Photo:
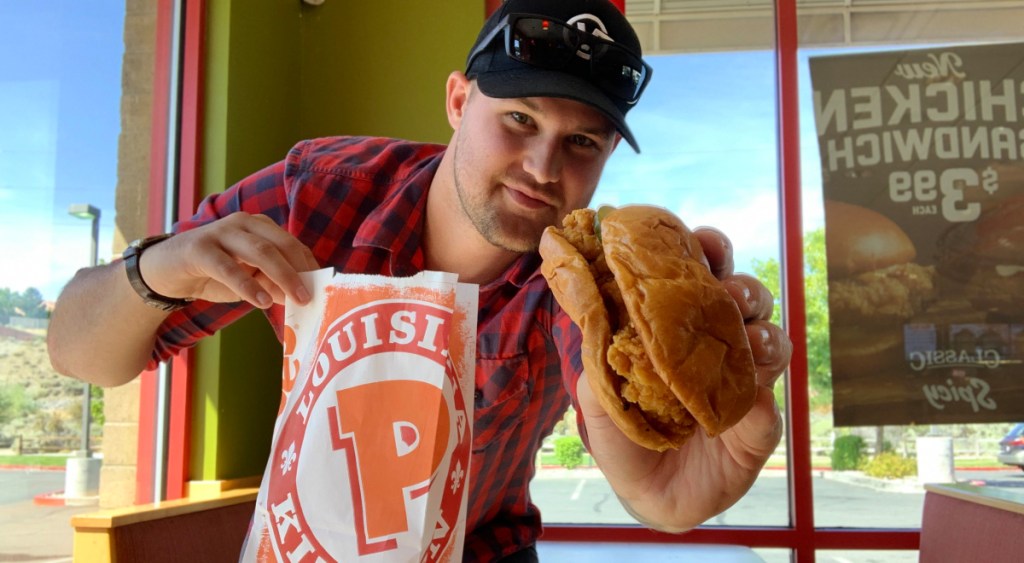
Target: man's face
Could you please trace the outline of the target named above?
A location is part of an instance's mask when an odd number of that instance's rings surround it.
[[[481,235],[493,245],[515,252],[535,251],[545,227],[558,224],[572,210],[587,206],[595,190],[602,170],[619,139],[611,122],[595,109],[579,102],[555,98],[533,98],[507,99],[489,98],[469,83],[469,92],[456,126],[456,133],[452,143],[455,187],[462,209]]]

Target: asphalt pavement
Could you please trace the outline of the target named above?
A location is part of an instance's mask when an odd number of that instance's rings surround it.
[[[72,561],[73,535],[70,520],[76,514],[95,511],[97,506],[83,506],[43,505],[35,503],[35,497],[61,491],[64,487],[65,472],[61,470],[15,469],[0,469],[0,562],[64,563]]]

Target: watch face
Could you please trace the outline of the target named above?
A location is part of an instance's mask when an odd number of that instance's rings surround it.
[[[136,239],[129,243],[123,254],[123,257],[127,257],[132,255],[136,255],[143,250],[157,243],[167,239],[174,235],[172,233],[167,233]]]
[[[142,240],[136,240],[131,242],[130,242],[123,252],[122,257],[126,259],[137,255],[139,251],[139,244]]]

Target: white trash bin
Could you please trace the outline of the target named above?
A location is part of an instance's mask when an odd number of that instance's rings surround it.
[[[927,483],[952,483],[956,481],[955,476],[953,446],[953,441],[951,437],[937,436],[925,436],[916,438],[918,482],[922,484]]]

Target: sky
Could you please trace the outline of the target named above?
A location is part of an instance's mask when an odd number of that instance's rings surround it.
[[[729,236],[736,251],[736,270],[753,273],[752,260],[779,259],[780,238],[774,56],[771,51],[664,55],[647,57],[654,70],[653,79],[637,105],[626,117],[642,151],[638,156],[624,143],[615,151],[592,203],[596,204],[651,203],[672,210],[691,228],[704,225],[717,227]],[[813,121],[809,115],[801,115],[801,131],[805,141],[802,169],[804,229],[813,229],[823,225],[820,172]],[[809,93],[802,87],[802,108],[811,108]],[[809,74],[801,82],[809,87]],[[801,58],[802,66],[806,70],[806,58]]]
[[[124,7],[123,0],[106,0],[84,3],[68,0],[0,1],[0,21],[20,22],[0,35],[0,254],[5,265],[0,271],[0,286],[20,291],[33,286],[52,301],[77,269],[90,264],[91,222],[70,216],[66,211],[72,203],[89,203],[101,210],[99,260],[108,262],[112,257]],[[593,204],[652,203],[675,211],[689,226],[712,225],[728,233],[736,250],[737,270],[752,272],[752,259],[779,258],[778,196],[773,55],[770,51],[648,56],[654,70],[653,79],[640,102],[627,118],[643,152],[637,156],[624,142],[610,159]],[[805,229],[821,226],[820,178],[811,116],[801,115],[801,131],[805,141],[802,176],[804,191],[803,213]],[[806,58],[801,56],[803,108],[809,108]]]
[[[73,203],[87,203],[101,209],[100,260],[110,260],[113,230],[121,76],[124,0],[77,2],[65,0],[0,1],[0,22],[8,22],[0,36],[0,254],[3,258],[0,286],[20,291],[33,286],[42,292],[44,299],[53,299],[78,268],[90,265],[91,221],[71,217],[66,210]]]

